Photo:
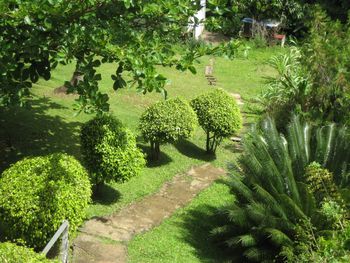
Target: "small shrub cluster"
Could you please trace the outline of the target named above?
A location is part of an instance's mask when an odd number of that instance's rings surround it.
[[[138,175],[145,164],[145,160],[142,152],[137,148],[135,136],[127,129],[123,125],[120,121],[110,115],[104,115],[102,116],[96,117],[83,125],[81,131],[81,144],[84,161],[90,173],[91,181],[94,185],[100,185],[106,182],[114,181],[121,182],[126,181],[132,177]]]
[[[179,98],[175,98],[159,102],[152,105],[142,114],[140,121],[139,127],[143,136],[146,141],[150,142],[151,146],[152,156],[155,160],[159,158],[160,150],[160,145],[164,143],[170,143],[180,140],[178,139],[188,138],[192,135],[197,121],[195,113],[185,100]]]
[[[234,98],[222,89],[214,89],[214,90],[199,96],[191,101],[191,105],[196,113],[197,114],[199,123],[206,133],[207,137],[206,146],[207,153],[215,153],[217,146],[221,143],[222,139],[232,135],[241,129],[242,125],[242,116]]]
[[[3,238],[10,240],[22,239],[26,245],[38,249],[43,248],[60,226],[63,220],[68,220],[70,224],[70,234],[73,234],[82,222],[85,216],[86,209],[90,200],[91,192],[91,188],[87,172],[76,159],[65,154],[53,154],[42,157],[25,158],[4,171],[0,179],[0,216],[1,220],[0,229]]]
[[[14,244],[9,242],[4,242],[6,243],[0,243],[0,262],[5,263],[57,263],[60,261],[56,260],[52,260],[46,259],[44,255],[42,254],[36,253],[33,249],[21,246],[18,246]]]

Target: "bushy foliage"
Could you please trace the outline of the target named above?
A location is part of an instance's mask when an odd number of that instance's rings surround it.
[[[1,217],[0,229],[2,233],[2,237],[8,240],[13,240],[22,239],[29,246],[38,249],[42,248],[48,242],[64,220],[68,220],[70,225],[70,233],[73,234],[82,222],[85,216],[86,209],[90,200],[91,188],[87,172],[75,158],[65,154],[53,154],[49,156],[28,158],[19,161],[2,173],[0,180],[0,219]]]
[[[313,119],[318,119],[322,121],[330,121],[347,123],[350,119],[350,115],[349,111],[350,105],[350,58],[348,54],[350,54],[350,26],[341,24],[339,21],[335,22],[329,19],[324,12],[319,10],[315,12],[310,31],[310,35],[307,42],[302,49],[302,62],[305,72],[308,74],[312,84],[311,90],[307,102],[309,105],[308,109]]]
[[[281,21],[288,32],[294,34],[304,28],[304,21],[308,14],[308,9],[306,4],[296,0],[242,0],[238,1],[232,0],[209,0],[207,3],[207,14],[208,18],[206,22],[209,30],[221,32],[227,35],[237,35],[242,25],[242,19],[245,17],[250,17],[260,21],[266,19],[275,19]]]
[[[178,98],[174,98],[152,104],[142,115],[140,121],[139,127],[145,140],[150,142],[152,153],[154,158],[158,160],[160,151],[159,148],[160,144],[169,142],[171,143],[183,138],[189,138],[193,132],[197,122],[196,116],[193,110],[185,100]]]
[[[303,221],[296,227],[297,237],[295,248],[292,250],[286,247],[282,249],[281,255],[283,255],[288,263],[305,263],[309,262],[322,263],[328,262],[341,263],[345,263],[350,261],[350,223],[346,212],[339,203],[332,200],[327,200],[321,204],[320,214],[321,213],[327,221],[327,222],[331,227],[332,231],[331,231],[325,235],[315,235],[315,228],[311,225],[309,221]]]
[[[184,48],[181,53],[177,52],[179,45],[184,43],[183,39],[185,34],[184,29],[190,19],[200,8],[198,1],[186,0],[155,0],[141,1],[123,0],[119,1],[109,0],[70,1],[68,5],[66,1],[40,0],[23,1],[19,0],[0,1],[0,29],[2,33],[0,43],[0,105],[25,104],[31,92],[31,88],[41,77],[46,80],[50,80],[52,70],[60,63],[64,64],[76,61],[76,71],[83,75],[83,80],[76,85],[68,85],[68,91],[76,93],[80,96],[75,105],[75,109],[89,113],[96,111],[100,113],[109,110],[108,95],[100,90],[99,86],[102,76],[97,69],[103,62],[115,66],[115,73],[111,75],[114,90],[122,88],[129,84],[136,87],[144,93],[155,91],[165,93],[166,78],[158,72],[156,65],[160,65],[172,67],[182,71],[188,70],[193,71],[195,59],[204,55],[214,55],[224,52],[229,54],[233,52],[234,45],[223,45],[219,47],[205,46],[193,46]],[[127,71],[131,76],[130,81],[125,81],[123,71]]]
[[[243,257],[242,262],[252,261],[257,262],[265,262],[276,259],[282,248],[289,248],[293,250],[297,236],[296,229],[301,222],[310,222],[316,234],[325,230],[331,230],[329,225],[325,223],[319,212],[318,197],[314,193],[320,189],[308,184],[305,173],[310,176],[311,172],[321,173],[312,166],[307,170],[308,165],[315,161],[319,163],[328,170],[321,171],[326,174],[324,179],[328,177],[330,171],[334,176],[334,181],[338,188],[348,187],[350,148],[348,143],[345,149],[341,144],[349,140],[349,134],[345,128],[331,126],[314,129],[307,123],[302,124],[298,118],[294,118],[288,127],[286,135],[282,135],[278,132],[272,119],[267,119],[249,133],[244,141],[244,154],[239,158],[230,178],[229,183],[232,192],[236,198],[235,202],[222,209],[223,223],[213,230],[218,239],[226,244],[230,249]],[[315,189],[310,192],[310,187]]]
[[[196,113],[198,118],[199,124],[203,128],[207,135],[206,148],[207,152],[215,152],[217,147],[224,138],[232,135],[241,129],[242,125],[242,117],[240,111],[234,98],[222,89],[214,89],[213,91],[200,95],[191,101],[191,105]]]
[[[333,174],[326,169],[325,169],[319,164],[314,162],[307,166],[305,173],[305,177],[309,190],[315,197],[319,204],[327,198],[330,198],[334,200],[340,201],[341,198],[338,190],[333,178]]]
[[[44,255],[35,252],[31,249],[26,247],[20,246],[18,246],[14,244],[9,242],[4,242],[6,243],[0,243],[0,262],[5,263],[57,263],[60,261],[46,259]]]
[[[301,53],[300,49],[296,47],[292,47],[287,53],[277,55],[273,57],[268,61],[268,65],[272,67],[277,73],[274,77],[266,77],[265,84],[266,89],[264,89],[263,93],[259,96],[258,101],[262,107],[262,111],[275,119],[278,128],[285,126],[285,120],[289,119],[292,113],[298,113],[309,110],[308,109],[307,99],[311,88],[311,83],[301,63]]]
[[[350,116],[348,109],[350,108],[350,60],[348,55],[350,52],[350,27],[344,25],[339,22],[334,22],[327,18],[323,11],[317,11],[310,30],[309,38],[302,48],[293,48],[286,54],[282,54],[272,58],[269,64],[278,72],[277,76],[267,78],[267,87],[260,99],[263,110],[275,118],[279,127],[283,126],[283,121],[291,116],[291,113],[301,113],[307,118],[320,123],[333,122],[349,124]]]
[[[92,183],[95,185],[99,185],[113,180],[118,182],[122,182],[127,180],[134,176],[138,175],[145,164],[143,153],[137,148],[135,136],[130,131],[124,127],[122,123],[114,117],[110,115],[102,115],[94,118],[83,125],[81,131],[81,147],[84,161],[90,173]]]

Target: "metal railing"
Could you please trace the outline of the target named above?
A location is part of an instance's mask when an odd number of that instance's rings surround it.
[[[61,257],[62,263],[68,263],[68,258],[69,242],[69,238],[68,234],[69,230],[69,222],[66,220],[65,219],[59,228],[51,239],[47,244],[43,250],[42,253],[46,256],[47,254],[53,246],[57,241],[62,234],[61,251]]]

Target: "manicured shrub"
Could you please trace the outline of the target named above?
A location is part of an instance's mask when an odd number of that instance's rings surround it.
[[[220,212],[222,222],[212,231],[222,244],[226,244],[234,254],[243,257],[236,262],[282,262],[285,255],[280,256],[281,250],[292,252],[298,244],[310,240],[301,240],[297,228],[305,222],[308,228],[315,235],[321,237],[329,231],[333,231],[332,224],[328,224],[320,210],[324,200],[335,200],[342,198],[341,193],[349,187],[348,177],[350,170],[349,164],[350,156],[349,135],[346,128],[333,125],[312,129],[310,124],[300,122],[299,118],[294,118],[285,135],[278,132],[275,123],[270,119],[265,120],[245,137],[243,145],[244,153],[240,156],[229,180],[231,191],[235,196],[235,202],[223,208]],[[340,193],[334,193],[338,189]],[[311,239],[307,234],[306,238]]]
[[[186,138],[190,137],[195,127],[197,121],[196,116],[192,109],[187,102],[179,98],[174,98],[152,104],[149,108],[148,107],[141,117],[139,126],[143,136],[146,141],[150,142],[151,146],[152,156],[154,159],[158,159],[160,154],[160,144],[171,142],[172,143],[182,138]]]
[[[137,148],[135,136],[130,131],[124,127],[122,123],[114,117],[110,115],[105,115],[103,116],[96,117],[84,124],[81,131],[81,144],[84,161],[90,173],[91,180],[93,184],[98,186],[106,182],[114,181],[121,182],[126,181],[139,173],[145,164],[144,156],[141,151]]]
[[[4,242],[6,243],[0,243],[0,262],[5,263],[57,263],[60,261],[56,260],[52,260],[46,259],[44,255],[35,252],[30,248],[15,245],[15,244],[8,242]]]
[[[53,154],[48,156],[28,158],[23,159],[4,171],[0,179],[0,217],[1,219],[0,228],[1,235],[8,240],[13,240],[22,239],[29,246],[38,249],[43,248],[60,226],[63,220],[68,219],[70,226],[70,234],[73,234],[82,222],[90,199],[91,192],[91,188],[87,172],[75,158],[65,154]]]
[[[196,113],[198,118],[199,123],[206,133],[207,137],[206,144],[206,149],[208,153],[215,153],[217,147],[225,137],[229,137],[242,128],[242,116],[234,98],[222,89],[214,89],[214,90],[199,96],[191,101],[191,105]]]

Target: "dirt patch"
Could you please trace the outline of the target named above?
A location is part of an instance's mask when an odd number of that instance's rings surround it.
[[[224,169],[216,168],[209,164],[205,164],[198,167],[194,167],[185,174],[176,175],[172,180],[164,184],[162,188],[156,194],[146,197],[140,201],[130,205],[119,212],[113,215],[106,217],[98,217],[87,221],[81,230],[82,234],[75,240],[73,246],[74,250],[73,257],[73,262],[126,262],[127,258],[127,252],[125,243],[129,241],[136,235],[148,231],[161,223],[164,219],[169,217],[179,208],[184,206],[190,202],[198,193],[206,188],[217,179],[226,174]],[[101,238],[119,243],[113,244],[105,244],[99,239]]]

